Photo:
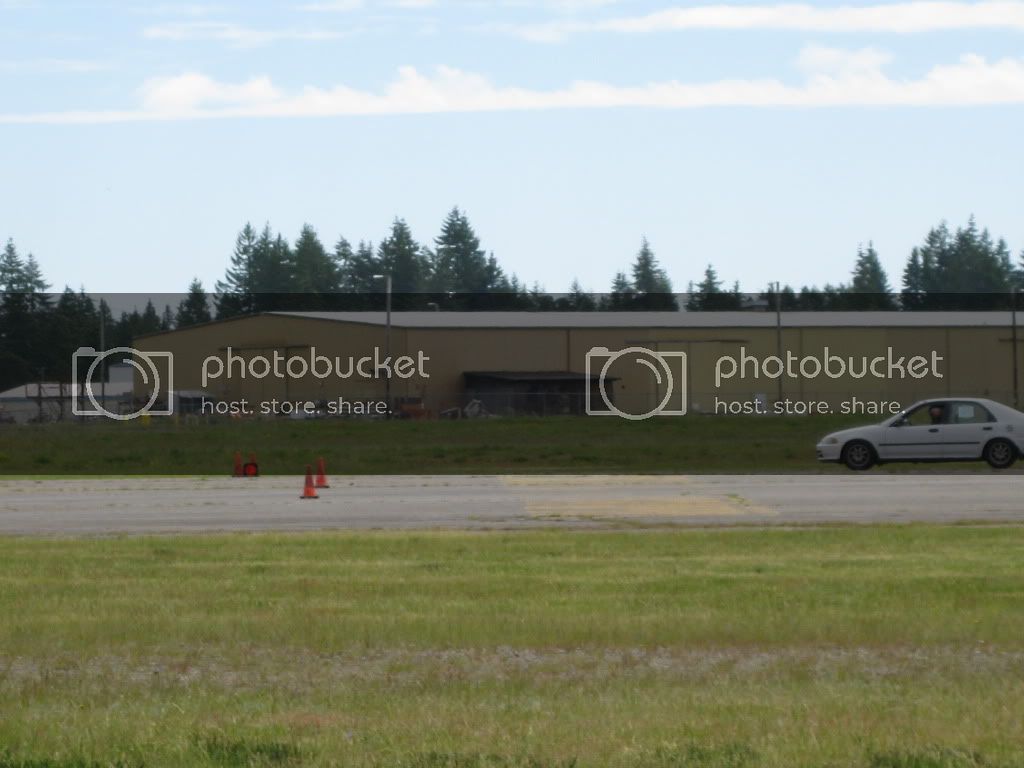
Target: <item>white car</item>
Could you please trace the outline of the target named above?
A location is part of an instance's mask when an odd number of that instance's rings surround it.
[[[936,398],[918,402],[898,415],[878,424],[839,431],[825,436],[817,445],[818,461],[843,463],[852,470],[867,470],[875,464],[896,461],[949,461],[984,460],[997,469],[1009,468],[1024,452],[1024,413],[991,400],[978,398]]]

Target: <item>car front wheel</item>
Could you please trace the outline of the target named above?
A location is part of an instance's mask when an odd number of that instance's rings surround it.
[[[862,471],[870,469],[875,464],[875,456],[874,451],[870,444],[864,441],[853,441],[844,446],[842,454],[842,461],[849,469],[857,471]]]
[[[1001,438],[993,440],[986,445],[984,451],[983,456],[986,462],[992,467],[996,469],[1005,469],[1011,466],[1015,461],[1017,457],[1017,452],[1015,446],[1009,441]]]

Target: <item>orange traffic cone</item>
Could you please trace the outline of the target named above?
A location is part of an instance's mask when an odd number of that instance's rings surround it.
[[[307,465],[305,481],[303,491],[299,499],[317,499],[319,498],[314,485],[311,465]]]
[[[243,467],[242,474],[246,477],[259,477],[259,467],[255,453],[249,453],[249,460]]]
[[[324,459],[320,457],[317,463],[317,473],[315,483],[315,487],[319,489],[325,489],[330,487],[325,472],[325,464]]]
[[[234,460],[233,477],[242,477],[244,473],[243,469],[242,456],[241,451],[236,451],[234,455]]]

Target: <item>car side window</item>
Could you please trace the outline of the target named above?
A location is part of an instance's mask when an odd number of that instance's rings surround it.
[[[952,417],[949,423],[958,424],[975,424],[991,422],[995,420],[991,413],[985,408],[979,404],[967,402],[955,402],[952,407]]]
[[[907,413],[903,423],[908,426],[929,426],[940,423],[945,423],[947,411],[945,403],[926,403]]]

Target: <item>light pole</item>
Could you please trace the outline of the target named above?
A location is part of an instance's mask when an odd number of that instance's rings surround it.
[[[777,356],[782,361],[782,329],[781,306],[782,297],[780,284],[777,280],[774,284],[775,309],[776,321],[776,338]],[[783,400],[783,377],[780,375],[778,379],[778,401]]]
[[[1014,408],[1019,410],[1020,405],[1019,398],[1018,348],[1017,333],[1017,310],[1018,296],[1021,292],[1021,288],[1014,288],[1011,293],[1012,338],[1013,394],[1013,398]]]
[[[373,279],[385,279],[386,283],[386,318],[385,341],[385,353],[389,361],[388,375],[385,384],[385,395],[387,407],[386,419],[391,419],[391,411],[392,407],[391,398],[391,378],[390,374],[391,338],[392,291],[392,274],[388,272],[389,273],[373,275]]]
[[[107,378],[105,353],[106,351],[105,326],[105,306],[104,299],[100,298],[99,305],[100,327],[99,326],[100,338],[100,344],[101,364],[100,368],[101,382],[101,400],[105,409],[106,407],[106,378]],[[77,385],[76,381],[73,386]]]

